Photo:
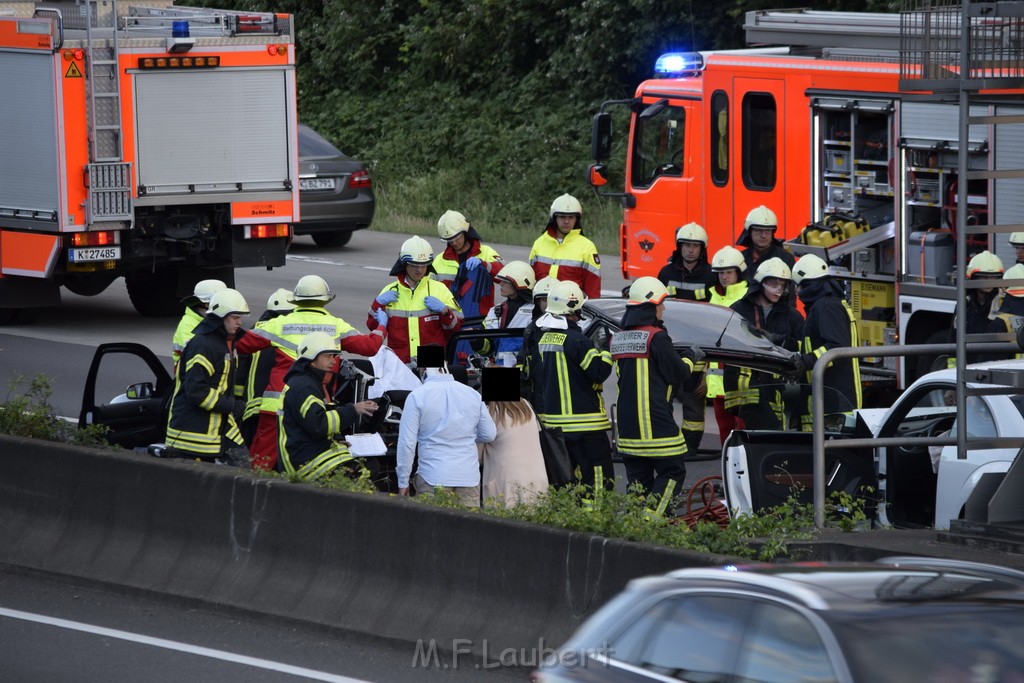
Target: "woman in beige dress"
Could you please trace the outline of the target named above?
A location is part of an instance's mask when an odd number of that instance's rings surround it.
[[[503,504],[510,507],[520,504],[534,502],[539,495],[547,491],[548,483],[539,437],[539,424],[529,403],[521,398],[518,402],[496,401],[488,402],[488,409],[497,429],[497,437],[491,442],[483,445],[482,455],[483,463],[482,491],[485,504]]]

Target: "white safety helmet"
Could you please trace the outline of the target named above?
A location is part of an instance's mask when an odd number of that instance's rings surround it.
[[[319,355],[323,353],[340,354],[341,352],[338,342],[328,333],[320,331],[314,331],[304,336],[300,342],[298,348],[299,357],[313,360]]]
[[[299,279],[290,302],[295,303],[305,301],[329,302],[335,298],[328,284],[322,277],[315,275],[306,275]]]
[[[1006,270],[1003,276],[1003,280],[1024,280],[1024,264],[1018,263]],[[1006,289],[1007,294],[1014,297],[1024,297],[1024,286],[1017,285],[1015,286],[1008,286]]]
[[[785,280],[793,280],[792,272],[789,266],[779,257],[772,257],[759,265],[755,273],[754,278],[759,283],[768,278],[775,278]]]
[[[676,242],[700,243],[706,248],[708,243],[708,238],[706,230],[696,222],[691,222],[679,228],[676,233]]]
[[[267,305],[267,310],[278,312],[287,312],[295,309],[295,307],[292,301],[293,296],[293,292],[283,288],[279,288],[268,298]]]
[[[977,276],[981,276],[998,277],[1003,275],[1004,271],[1003,263],[999,257],[986,250],[972,257],[967,266],[966,273],[968,279],[972,279]]]
[[[582,208],[580,203],[574,196],[567,194],[563,194],[554,200],[550,208],[550,217],[553,218],[557,215],[575,215],[578,217],[582,217]]]
[[[428,265],[433,261],[434,255],[430,244],[424,239],[418,236],[413,236],[405,241],[402,245],[400,251],[399,260],[404,263],[418,265]]]
[[[720,272],[732,268],[738,269],[742,274],[747,268],[743,253],[731,246],[725,246],[714,254],[711,265],[713,272]]]
[[[761,205],[751,210],[747,215],[744,224],[744,230],[748,230],[752,228],[769,229],[777,229],[778,221],[776,214],[764,205]]]
[[[627,305],[636,305],[648,303],[655,304],[661,304],[668,295],[668,289],[661,281],[654,277],[650,276],[639,277],[628,289],[628,301]]]
[[[517,289],[525,289],[532,290],[536,283],[534,270],[528,263],[521,261],[511,261],[502,268],[493,279],[497,282],[508,281]]]
[[[1024,232],[1015,232],[1010,235],[1009,240],[1009,244],[1014,247],[1024,247]]]
[[[548,305],[547,312],[560,315],[576,313],[581,309],[586,297],[578,284],[572,281],[560,281],[551,288],[548,297]]]
[[[466,232],[470,229],[470,224],[462,213],[452,210],[447,210],[439,219],[437,225],[438,234],[440,238],[446,241],[450,240],[457,236],[459,233]]]
[[[241,293],[234,289],[226,288],[214,294],[209,305],[209,312],[214,315],[223,319],[228,316],[233,314],[246,315],[250,313],[249,307]]]
[[[226,289],[227,285],[222,281],[218,279],[206,279],[196,283],[193,293],[194,297],[201,303],[209,304],[214,294],[219,291]]]
[[[539,298],[548,298],[551,289],[559,282],[555,277],[547,276],[537,282],[533,289],[533,299],[535,300]]]
[[[822,278],[829,275],[829,267],[825,260],[814,254],[804,254],[795,264],[792,270],[792,278],[795,283],[798,284],[805,280],[810,280]]]

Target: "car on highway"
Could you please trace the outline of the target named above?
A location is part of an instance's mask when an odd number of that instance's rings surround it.
[[[1020,683],[1024,678],[1024,572],[985,564],[933,558],[891,557],[871,563],[804,563],[687,569],[631,581],[625,590],[592,615],[557,651],[549,654],[530,678],[535,683],[675,681],[729,683],[943,683],[977,681]]]
[[[340,247],[348,243],[354,231],[370,227],[375,211],[375,199],[372,180],[364,164],[346,155],[326,139],[308,126],[300,124],[298,128],[300,200],[300,222],[294,225],[295,235],[310,235],[317,245],[323,247]]]
[[[869,511],[877,525],[907,528],[949,528],[951,520],[964,518],[973,506],[984,508],[1024,445],[1024,361],[1008,360],[968,365],[968,388],[976,392],[966,397],[967,437],[1020,437],[1018,446],[967,450],[966,458],[959,458],[956,445],[931,448],[910,442],[905,445],[868,448],[830,448],[825,451],[826,490],[866,496]],[[812,490],[812,434],[803,432],[735,431],[723,446],[723,471],[726,496],[733,511],[742,514],[781,505],[797,490],[799,497],[809,502]],[[866,409],[826,417],[826,439],[956,436],[955,369],[934,371],[919,378],[887,409]]]

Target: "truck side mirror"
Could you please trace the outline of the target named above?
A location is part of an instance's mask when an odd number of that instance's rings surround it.
[[[588,181],[590,185],[596,188],[606,185],[608,181],[608,177],[607,166],[603,164],[591,164],[588,170]]]
[[[610,112],[599,112],[593,117],[592,128],[592,158],[598,162],[608,159],[610,157],[612,140],[612,124]]]

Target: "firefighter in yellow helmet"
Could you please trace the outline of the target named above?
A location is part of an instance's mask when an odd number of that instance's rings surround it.
[[[679,393],[695,366],[705,355],[696,345],[681,359],[662,323],[665,307],[663,301],[670,294],[664,284],[654,277],[641,277],[630,286],[627,306],[618,331],[611,338],[610,349],[618,379],[617,420],[617,450],[623,459],[629,484],[639,483],[646,494],[655,496],[654,512],[659,515],[665,515],[674,496],[680,494],[686,473],[684,457],[688,449],[687,439],[673,416],[672,398]]]
[[[582,206],[576,198],[568,194],[564,194],[554,199],[549,212],[549,221],[544,231],[535,241],[529,255],[529,264],[533,267],[538,280],[550,275],[561,281],[571,281],[577,283],[588,298],[599,298],[601,294],[600,258],[593,242],[583,235],[582,220]]]
[[[791,270],[795,262],[793,255],[786,251],[780,239],[777,238],[778,222],[776,214],[766,206],[761,205],[751,210],[745,218],[743,230],[737,241],[737,245],[745,248],[743,253],[746,264],[747,277],[752,279],[760,263],[774,257],[780,258]]]
[[[479,235],[463,214],[449,209],[440,218],[437,225],[438,235],[446,244],[446,248],[434,258],[432,263],[435,277],[447,286],[466,318],[486,316],[493,306],[495,301],[493,280],[503,265],[500,255],[492,248],[483,244]]]
[[[967,278],[972,281],[991,283],[990,287],[966,290],[966,334],[987,334],[1004,333],[1010,331],[1010,322],[1005,318],[995,315],[993,311],[1004,271],[1003,263],[999,257],[986,250],[981,252],[970,259],[966,269]],[[974,363],[1011,358],[1011,354],[972,353],[968,351],[965,363]],[[956,341],[955,317],[950,329],[948,340],[951,344]],[[952,368],[956,366],[956,356],[950,356],[946,366]]]
[[[384,288],[371,304],[366,324],[370,330],[386,328],[389,347],[406,363],[411,361],[421,344],[446,346],[449,337],[461,326],[463,314],[448,288],[442,283],[429,277],[434,255],[429,243],[421,237],[415,236],[406,240],[401,247],[398,259],[390,272],[397,280]]]
[[[687,300],[694,300],[698,291],[705,290],[717,283],[717,276],[712,272],[707,253],[708,237],[705,228],[694,222],[679,227],[676,233],[676,248],[667,264],[659,271],[658,278],[668,289],[669,295],[675,298]]]

